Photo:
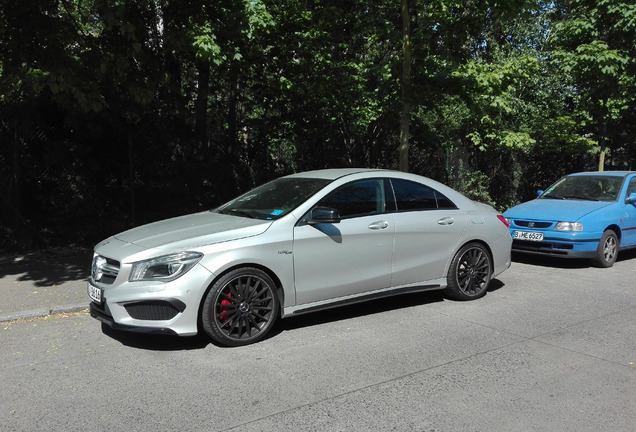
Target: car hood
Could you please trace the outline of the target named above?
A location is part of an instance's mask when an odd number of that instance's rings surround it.
[[[220,214],[207,211],[155,222],[145,225],[117,234],[113,238],[125,243],[133,244],[143,249],[183,249],[229,241],[261,234],[271,225],[271,221],[267,221]]]
[[[510,218],[521,218],[531,220],[540,220],[569,221],[574,222],[586,215],[602,208],[609,206],[613,202],[599,201],[569,200],[541,199],[536,199],[531,201],[518,205],[504,212],[504,216]]]

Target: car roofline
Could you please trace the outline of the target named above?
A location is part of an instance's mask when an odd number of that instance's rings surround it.
[[[632,174],[636,174],[636,171],[632,171],[622,170],[620,171],[597,171],[579,172],[566,175],[566,176],[619,176],[624,177]]]
[[[396,171],[384,169],[364,168],[334,168],[330,169],[326,169],[307,171],[288,175],[286,178],[315,178],[329,180],[333,181],[344,177],[352,175],[372,172],[375,173],[391,173]]]

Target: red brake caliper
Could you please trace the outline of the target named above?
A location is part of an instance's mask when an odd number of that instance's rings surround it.
[[[222,307],[220,311],[219,318],[220,321],[223,322],[228,321],[229,317],[228,309]],[[221,305],[226,306],[231,305],[230,301],[226,299],[225,299],[221,301]],[[231,294],[228,294],[228,297],[231,297]]]

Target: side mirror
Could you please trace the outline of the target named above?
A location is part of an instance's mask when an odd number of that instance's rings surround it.
[[[636,204],[636,193],[631,193],[627,196],[626,201],[626,203],[629,204]]]
[[[543,195],[544,191],[545,190],[537,190],[537,196],[539,196]]]
[[[311,225],[321,224],[323,223],[328,224],[332,224],[339,223],[341,219],[340,216],[339,211],[336,209],[325,207],[317,207],[311,210],[310,217],[307,223]]]

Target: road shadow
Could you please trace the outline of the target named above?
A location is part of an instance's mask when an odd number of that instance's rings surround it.
[[[17,255],[0,255],[0,278],[8,276],[17,276],[18,281],[29,282],[38,287],[45,287],[59,285],[65,282],[85,280],[89,277],[92,257],[92,252],[88,249],[68,247],[70,248],[58,248],[33,252]]]
[[[277,326],[272,335],[287,331],[329,323],[382,313],[405,308],[419,306],[444,301],[445,299],[441,291],[427,291],[429,292],[412,293],[393,296],[324,310],[287,318],[280,321]]]
[[[290,331],[306,327],[346,320],[359,317],[389,312],[395,310],[447,301],[455,302],[455,300],[447,298],[442,290],[436,290],[423,292],[404,294],[320,311],[315,312],[288,318],[281,320],[273,331],[271,337],[284,331]],[[498,279],[493,279],[487,291],[488,293],[495,292],[506,285]]]
[[[442,290],[431,291],[398,295],[314,312],[278,320],[274,327],[264,340],[274,338],[284,332],[366,316],[388,312],[405,308],[420,306],[446,301],[456,301],[446,298]],[[175,351],[204,349],[209,345],[225,349],[229,348],[217,345],[202,331],[196,336],[184,337],[169,335],[146,334],[115,330],[106,324],[102,324],[102,331],[106,336],[110,337],[124,345],[132,348],[156,351]],[[488,293],[495,292],[506,285],[498,279],[493,279],[488,289]]]
[[[617,262],[628,261],[626,260],[636,259],[636,248],[632,249],[631,249],[619,252],[618,259],[617,257]]]
[[[167,335],[149,334],[130,332],[113,329],[106,324],[102,324],[102,332],[107,336],[119,342],[123,345],[134,348],[152,351],[182,351],[202,349],[211,344],[211,340],[205,335],[201,333],[195,336],[181,336]]]

